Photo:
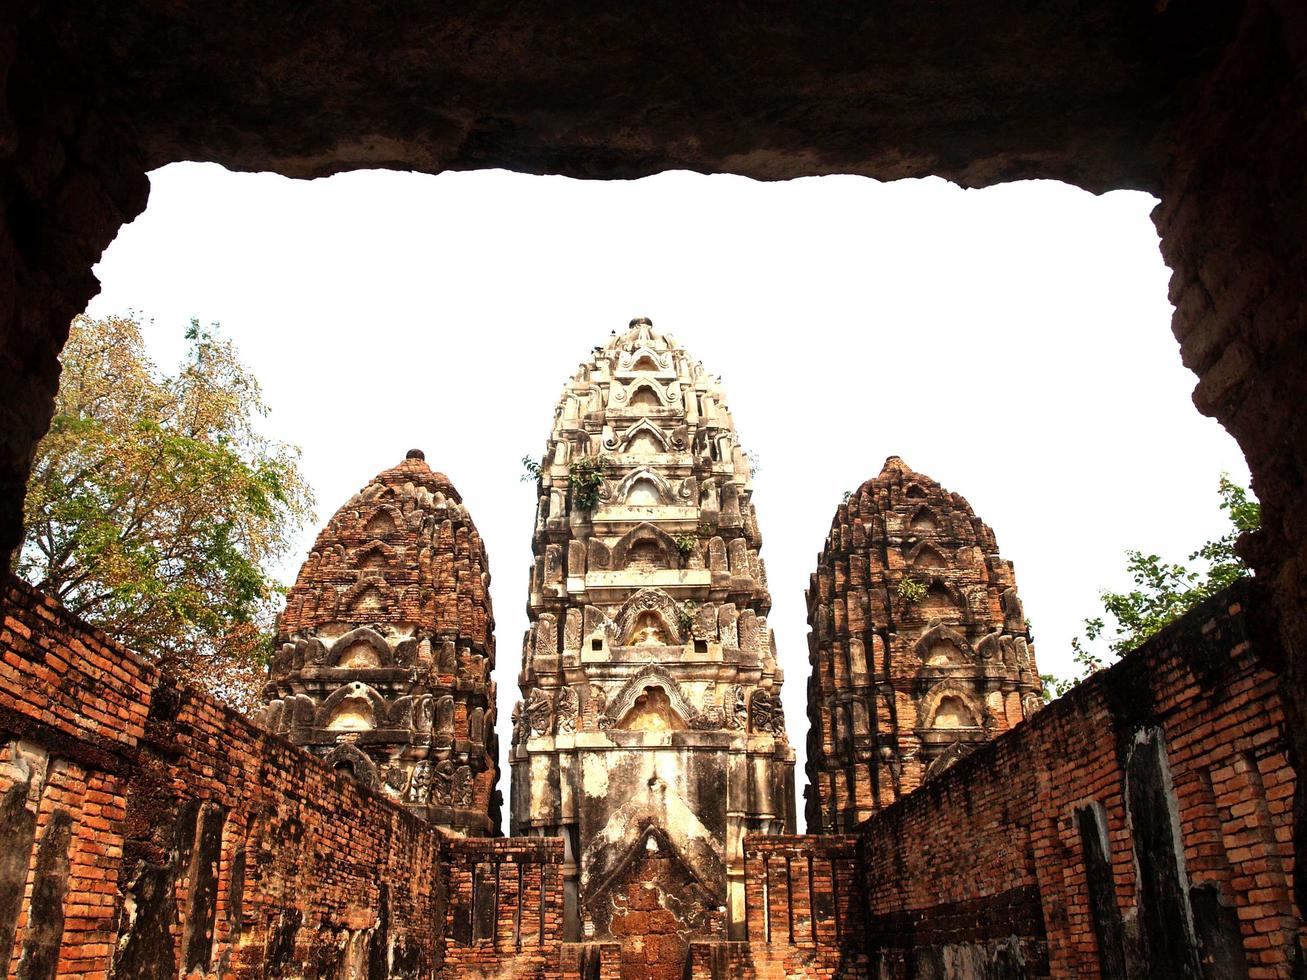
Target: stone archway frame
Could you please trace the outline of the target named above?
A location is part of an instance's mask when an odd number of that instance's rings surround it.
[[[360,626],[348,632],[332,643],[323,661],[323,667],[336,667],[340,658],[346,651],[360,642],[365,643],[377,652],[380,667],[396,666],[395,655],[390,645],[382,635],[370,627]]]
[[[933,621],[914,643],[912,650],[924,666],[928,666],[927,655],[931,646],[938,642],[945,642],[955,646],[968,662],[976,663],[979,658],[976,651],[961,633],[942,621]]]
[[[976,729],[983,730],[989,728],[985,723],[990,714],[982,702],[977,699],[974,692],[967,685],[956,680],[948,679],[934,684],[919,702],[918,718],[924,721],[918,728],[922,731],[934,731],[935,718],[942,700],[946,697],[957,697],[962,700],[976,721]]]
[[[325,699],[315,714],[315,728],[326,729],[333,710],[344,700],[362,698],[368,701],[374,711],[374,729],[384,727],[388,720],[389,707],[384,697],[371,686],[360,681],[351,681],[343,684]]]
[[[615,375],[633,375],[636,370],[635,365],[646,357],[654,363],[656,373],[668,375],[665,381],[675,378],[672,351],[660,352],[655,350],[646,345],[642,345],[632,351],[623,351],[619,352]]]
[[[681,403],[681,392],[678,380],[674,378],[664,383],[646,376],[640,376],[625,385],[618,381],[614,381],[611,388],[610,403],[618,408],[630,405],[637,392],[644,387],[652,391],[660,406],[673,407]]]
[[[380,782],[376,762],[351,742],[342,742],[333,747],[323,758],[324,765],[331,769],[344,761],[351,765],[355,780],[364,786],[374,791],[380,791]]]
[[[587,889],[584,897],[585,905],[595,908],[622,878],[627,871],[645,852],[650,838],[655,841],[659,850],[667,852],[690,880],[692,888],[700,893],[696,896],[702,908],[709,909],[720,903],[721,899],[714,891],[709,879],[715,878],[721,883],[725,883],[725,868],[711,852],[701,856],[699,861],[694,860],[693,851],[684,850],[667,830],[649,816],[640,821],[640,830],[622,852],[601,880]],[[613,849],[616,845],[610,844],[608,849]]]
[[[641,466],[634,469],[619,481],[612,493],[611,499],[618,504],[624,504],[629,493],[634,483],[642,479],[648,480],[654,484],[660,496],[660,505],[666,505],[671,504],[677,499],[677,495],[669,481],[661,474],[647,466]]]
[[[642,432],[647,432],[656,440],[665,452],[674,452],[673,438],[647,418],[643,418],[630,426],[619,435],[604,439],[603,446],[607,451],[624,452],[634,438]]]
[[[644,666],[625,683],[609,701],[601,724],[602,728],[615,728],[634,706],[636,701],[647,687],[661,687],[665,691],[672,708],[689,728],[699,713],[686,696],[680,686],[665,669],[658,665],[650,664]]]
[[[397,600],[396,590],[382,577],[374,574],[361,576],[356,582],[341,593],[339,599],[337,609],[347,615],[353,612],[353,604],[356,599],[370,588],[375,588],[381,596],[384,609],[394,608]]]
[[[676,638],[679,644],[689,641],[680,623],[680,607],[664,590],[653,588],[642,588],[624,603],[613,620],[616,631],[612,638],[613,646],[624,646],[628,644],[635,624],[640,614],[649,611],[656,613],[663,622],[670,636]]]
[[[631,548],[638,544],[651,541],[655,543],[662,552],[666,567],[675,569],[679,564],[679,553],[674,539],[660,528],[648,522],[642,522],[623,535],[612,547],[609,554],[609,567],[618,571],[625,567],[627,555]]]

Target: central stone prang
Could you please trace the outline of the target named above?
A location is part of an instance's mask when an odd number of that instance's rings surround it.
[[[637,931],[625,918],[654,891],[650,914],[672,916],[680,940],[740,937],[744,931],[743,841],[746,834],[794,832],[794,753],[788,742],[780,698],[782,679],[767,618],[770,602],[752,493],[750,461],[740,446],[721,386],[685,349],[642,317],[593,353],[565,386],[540,471],[520,700],[513,713],[511,831],[515,835],[561,836],[565,845],[565,932],[569,939],[611,939]]]

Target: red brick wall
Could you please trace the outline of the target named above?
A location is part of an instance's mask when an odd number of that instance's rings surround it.
[[[698,978],[809,976],[1290,976],[1304,936],[1292,899],[1294,774],[1287,759],[1276,635],[1254,586],[1247,583],[1214,598],[1126,659],[864,823],[854,837],[750,837],[746,842],[747,942],[689,943],[685,973]],[[0,644],[0,951],[9,973],[27,980],[216,974],[238,977],[460,977],[497,972],[539,978],[634,975],[622,944],[561,943],[561,841],[549,839],[454,840],[203,696],[175,688],[132,655],[70,617],[54,603],[11,580]]]
[[[342,973],[401,976],[429,975],[437,958],[443,896],[435,870],[443,843],[440,833],[207,698],[172,686],[132,654],[67,615],[52,601],[10,580],[0,645],[0,892],[0,955],[8,954],[9,972],[32,978],[177,975],[180,969],[246,976]],[[22,889],[16,917],[6,916],[5,887]]]
[[[858,977],[867,975],[866,937],[862,909],[858,838],[850,836],[756,836],[745,839],[745,885],[748,914],[747,943],[724,944],[715,950],[702,943],[692,950],[691,975],[716,980],[723,977]]]
[[[518,977],[556,978],[560,976],[563,899],[562,872],[563,846],[561,838],[451,839],[447,852],[448,897],[444,959],[444,975],[455,977],[497,974],[500,970]]]
[[[957,976],[1007,975],[1018,966],[1029,976],[1203,976],[1288,977],[1302,935],[1291,896],[1293,771],[1287,759],[1274,633],[1253,633],[1266,617],[1250,607],[1259,594],[1246,584],[1217,596],[1107,672],[1099,674],[1028,721],[865,823],[860,830],[870,954],[882,977],[914,976],[947,966]]]

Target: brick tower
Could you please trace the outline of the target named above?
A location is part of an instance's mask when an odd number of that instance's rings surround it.
[[[420,450],[411,450],[402,463],[379,474],[336,512],[320,534],[289,595],[277,629],[278,651],[271,666],[262,723],[433,822],[461,835],[486,835],[499,833],[498,769],[494,729],[494,643],[488,567],[482,542],[457,492],[446,477],[429,469]]]
[[[742,839],[746,833],[793,831],[793,751],[787,742],[779,695],[782,679],[766,618],[770,604],[751,492],[750,470],[717,381],[676,342],[639,318],[585,361],[565,387],[539,474],[539,497],[519,705],[515,708],[512,752],[512,833],[563,837],[569,935],[603,940],[640,932],[627,898],[652,901],[650,915],[668,919],[663,944],[738,934],[744,920]]]
[[[976,517],[967,501],[891,456],[879,476],[866,482],[839,507],[807,593],[811,674],[808,690],[809,729],[805,815],[809,832],[846,832],[879,809],[955,762],[974,746],[1007,730],[1041,707],[1041,686],[1011,563],[1000,558],[993,531]]]

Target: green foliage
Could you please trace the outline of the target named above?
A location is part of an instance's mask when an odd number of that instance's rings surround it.
[[[1053,674],[1040,674],[1039,678],[1041,682],[1041,696],[1046,703],[1062,695],[1072,686],[1073,682],[1059,678]]]
[[[94,320],[75,318],[62,357],[61,383],[49,432],[37,448],[25,503],[25,538],[15,563],[18,574],[130,647],[240,707],[252,707],[269,652],[270,632],[281,590],[270,569],[286,553],[299,526],[311,516],[312,497],[298,470],[298,449],[261,437],[253,423],[267,412],[256,381],[230,343],[193,321],[187,331],[188,354],[176,374],[161,374],[146,354],[138,323],[126,317]]]
[[[927,596],[927,586],[911,578],[905,577],[900,582],[897,589],[898,596],[911,605],[921,601]]]
[[[569,485],[572,495],[573,505],[583,511],[589,511],[596,507],[600,499],[600,491],[603,486],[603,479],[598,460],[592,457],[586,457],[573,461],[569,466]]]
[[[853,491],[845,491],[842,495],[841,500],[843,504],[848,504],[851,500],[853,495]]]
[[[755,450],[748,450],[745,455],[748,463],[750,478],[756,478],[760,472],[762,464],[760,455]]]
[[[688,533],[682,533],[675,536],[674,541],[676,548],[683,558],[689,557],[695,550],[698,540],[697,535]]]
[[[696,619],[698,608],[697,604],[691,600],[686,600],[679,605],[678,610],[678,619],[680,628],[684,634],[689,635],[693,628]]]
[[[1209,541],[1188,556],[1188,563],[1200,562],[1196,565],[1163,562],[1159,556],[1136,550],[1127,551],[1127,568],[1135,587],[1123,593],[1104,591],[1100,595],[1105,615],[1084,619],[1084,642],[1079,636],[1072,639],[1073,659],[1078,668],[1076,678],[1054,682],[1053,689],[1058,696],[1108,663],[1135,648],[1202,601],[1252,572],[1234,549],[1239,535],[1260,529],[1260,505],[1246,488],[1240,487],[1222,473],[1219,483],[1220,505],[1230,521],[1230,530],[1219,538]],[[1106,644],[1106,655],[1086,645],[1100,642]]]
[[[523,468],[523,472],[520,477],[520,482],[528,483],[539,481],[542,473],[541,465],[534,460],[528,455],[524,455],[521,460],[521,464]]]

